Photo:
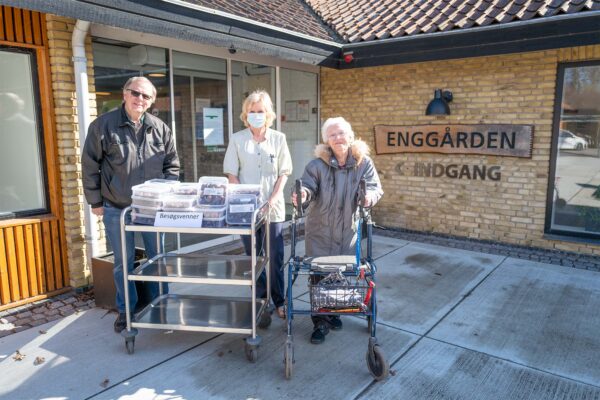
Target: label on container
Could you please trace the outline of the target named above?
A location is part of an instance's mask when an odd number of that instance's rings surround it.
[[[255,208],[254,204],[241,204],[237,205],[232,205],[228,206],[230,207],[229,211],[232,213],[251,213],[253,212]]]
[[[196,228],[202,227],[203,213],[201,212],[170,212],[158,211],[155,219],[154,226],[159,227],[189,227]]]
[[[202,190],[202,194],[205,196],[223,196],[225,192],[225,189],[223,188],[215,188],[207,187]]]

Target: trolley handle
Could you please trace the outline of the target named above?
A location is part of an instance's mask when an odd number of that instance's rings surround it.
[[[298,217],[302,217],[303,210],[302,203],[302,180],[298,178],[295,182],[296,203],[296,210]]]

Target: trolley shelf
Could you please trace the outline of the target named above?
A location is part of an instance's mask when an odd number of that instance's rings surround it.
[[[220,255],[202,255],[168,253],[159,255],[148,262],[135,269],[128,277],[129,280],[142,281],[167,282],[236,285],[252,285],[252,256]],[[265,266],[267,258],[258,256],[255,276],[259,277]]]
[[[229,298],[211,296],[189,295],[165,294],[157,298],[139,314],[132,322],[132,327],[137,328],[173,329],[178,330],[213,332],[242,333],[252,334],[252,302],[250,298]],[[265,303],[263,299],[256,299],[257,318],[263,310]]]
[[[235,226],[231,225],[221,228],[201,228],[193,227],[195,228],[173,227],[155,227],[150,225],[130,224],[125,226],[125,231],[146,232],[178,233],[205,234],[215,234],[230,235],[234,234],[243,235],[251,235],[253,232],[250,226]],[[264,224],[264,220],[256,224],[256,229],[257,229]]]

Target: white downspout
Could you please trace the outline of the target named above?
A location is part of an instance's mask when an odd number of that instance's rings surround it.
[[[87,21],[77,20],[72,36],[72,44],[76,91],[80,154],[82,154],[88,127],[90,122],[89,94],[87,68],[87,60],[85,50],[85,40],[91,23]],[[85,242],[88,266],[91,266],[91,257],[97,256],[99,234],[97,220],[96,216],[92,214],[91,207],[84,201]]]

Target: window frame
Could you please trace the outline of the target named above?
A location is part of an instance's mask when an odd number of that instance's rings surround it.
[[[49,187],[49,180],[47,160],[46,147],[42,109],[42,104],[39,75],[39,52],[34,48],[17,46],[13,46],[0,44],[0,52],[9,52],[13,53],[26,54],[30,56],[31,77],[34,97],[34,108],[36,115],[36,130],[39,146],[38,150],[40,157],[40,165],[43,178],[43,196],[45,203],[45,207],[33,209],[2,213],[0,213],[0,221],[11,219],[29,217],[43,215],[51,213],[51,209]]]
[[[563,230],[552,228],[552,214],[554,210],[554,195],[556,174],[556,170],[559,152],[560,126],[564,85],[565,73],[568,68],[572,68],[592,66],[596,66],[600,67],[600,60],[593,60],[591,61],[571,62],[559,63],[557,67],[557,79],[554,100],[551,145],[548,179],[545,218],[544,230],[545,234],[575,238],[592,239],[600,239],[600,232],[596,233],[590,232],[580,232]]]

